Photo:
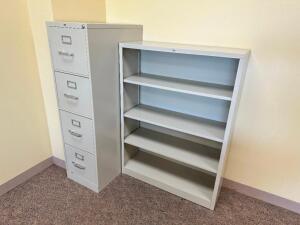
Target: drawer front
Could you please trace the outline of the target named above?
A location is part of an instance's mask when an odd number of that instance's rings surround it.
[[[64,142],[75,147],[82,149],[93,154],[95,154],[95,140],[93,124],[93,120],[89,119],[79,116],[66,112],[60,110],[62,129],[63,134]]]
[[[88,42],[87,39],[87,29],[64,28],[54,27],[48,27],[48,34],[52,59],[53,66],[55,71],[59,71],[64,72],[73,73],[88,77],[90,73],[89,70]]]
[[[55,72],[56,85],[57,89],[58,101],[59,108],[70,112],[91,118],[93,117],[91,89],[90,80],[86,78]]]
[[[67,168],[68,176],[74,180],[84,185],[89,187],[94,186],[98,184],[97,173],[97,169],[96,160],[95,156],[89,153],[73,147],[69,145],[65,144],[66,156]]]

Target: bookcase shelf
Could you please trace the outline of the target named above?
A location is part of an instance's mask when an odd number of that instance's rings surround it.
[[[189,167],[195,169],[199,170],[213,174],[217,173],[219,158],[220,149],[216,149],[205,146],[189,141],[166,134],[158,132],[153,131],[149,129],[140,128],[135,131],[125,138],[125,143],[138,147],[141,151],[145,151],[149,153],[178,163]]]
[[[222,183],[222,176],[234,119],[250,52],[250,50],[219,47],[197,46],[155,42],[128,42],[119,44],[120,70],[122,165],[122,172],[186,199],[213,210],[215,206]]]
[[[211,140],[219,142],[223,142],[224,135],[225,129],[225,125],[222,123],[205,119],[174,112],[149,106],[143,105],[138,105],[125,113],[124,117],[148,123],[170,129],[197,136]]]
[[[124,82],[127,83],[166,90],[189,94],[201,96],[218,99],[229,101],[231,101],[232,96],[233,88],[229,86],[204,83],[187,80],[172,78],[168,78],[161,76],[139,73],[141,74],[135,74],[124,79]]]
[[[127,162],[127,163],[124,167],[123,171],[127,174],[149,183],[153,184],[153,185],[175,194],[179,194],[187,199],[196,203],[201,204],[207,207],[210,205],[213,192],[214,178],[190,169],[186,167],[179,166],[173,163],[160,158],[154,157],[148,154],[141,152],[140,151],[137,155]]]

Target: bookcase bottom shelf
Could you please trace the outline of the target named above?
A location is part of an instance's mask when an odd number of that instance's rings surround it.
[[[215,178],[206,174],[200,172],[154,156],[148,154],[143,152],[138,151],[138,152],[133,158],[129,159],[124,167],[122,172],[133,177],[155,186],[176,195],[208,208],[210,207],[211,200],[214,186]]]
[[[138,147],[140,150],[158,157],[166,159],[194,169],[214,175],[217,173],[220,151],[221,150],[212,148],[179,138],[166,134],[143,128],[139,128],[125,138],[124,142],[127,144]]]

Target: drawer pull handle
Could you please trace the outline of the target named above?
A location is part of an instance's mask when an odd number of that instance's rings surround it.
[[[70,134],[76,137],[81,138],[82,136],[82,134],[77,133],[71,130],[68,130]]]
[[[75,54],[62,51],[58,51],[58,54],[64,56],[70,57],[74,57],[74,55]]]
[[[84,156],[78,153],[75,153],[75,158],[79,159],[80,160],[84,161]]]
[[[79,169],[84,170],[86,167],[83,166],[73,161],[72,160],[73,165]]]
[[[65,92],[64,97],[74,100],[78,100],[79,98],[79,97],[72,95],[66,94]]]

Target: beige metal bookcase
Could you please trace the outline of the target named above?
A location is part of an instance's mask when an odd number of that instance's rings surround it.
[[[122,172],[208,208],[214,209],[221,185],[223,170],[235,115],[250,52],[249,50],[217,47],[198,46],[153,42],[128,42],[119,44],[120,70],[121,120],[122,162]]]

